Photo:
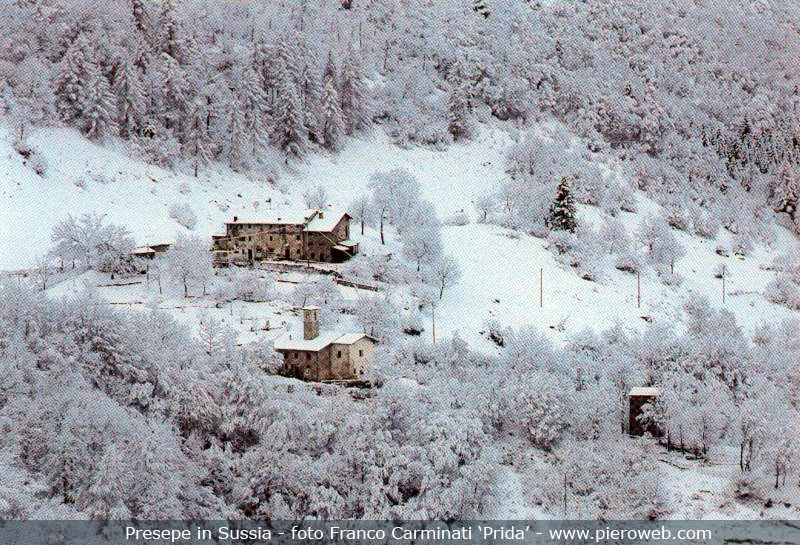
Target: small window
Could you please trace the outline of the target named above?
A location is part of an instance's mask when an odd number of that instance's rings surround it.
[[[269,236],[269,240],[272,241],[273,241],[273,236]]]
[[[311,355],[310,353],[306,353],[306,359],[309,360],[311,359]]]
[[[341,358],[342,357],[342,353],[340,349],[338,352],[337,350],[337,358]]]
[[[359,357],[363,357],[363,350],[359,350]]]

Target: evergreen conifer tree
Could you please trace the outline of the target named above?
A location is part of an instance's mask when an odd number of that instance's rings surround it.
[[[367,97],[363,73],[352,48],[348,46],[348,51],[343,64],[341,74],[341,82],[339,92],[340,103],[345,126],[345,132],[350,135],[367,125],[366,105]]]
[[[329,149],[337,149],[343,128],[343,123],[341,110],[339,106],[339,99],[333,78],[326,78],[324,85],[322,100],[322,145]]]
[[[114,97],[108,81],[96,63],[90,61],[86,67],[86,103],[82,115],[83,121],[82,125],[84,134],[90,138],[98,138],[109,133],[117,127],[114,118]]]
[[[268,134],[269,108],[267,97],[259,81],[260,77],[255,69],[247,69],[243,75],[240,93],[240,99],[244,114],[244,123],[245,133],[250,143],[251,153],[255,155],[259,149],[265,146]]]
[[[86,93],[87,67],[90,62],[89,55],[89,45],[83,35],[79,35],[69,47],[61,62],[61,66],[55,80],[56,109],[62,121],[69,122],[76,120],[80,117],[86,105],[87,99]]]
[[[550,230],[564,230],[570,232],[574,232],[576,228],[576,210],[569,180],[565,176],[558,184],[556,197],[550,208],[546,223]]]

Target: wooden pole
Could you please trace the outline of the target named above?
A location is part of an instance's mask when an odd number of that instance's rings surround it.
[[[543,268],[540,268],[540,308],[544,307],[543,306]]]
[[[436,304],[432,305],[432,341],[434,345],[436,342],[435,320],[435,305]]]
[[[723,266],[722,275],[722,301],[724,305],[726,301],[726,272],[724,267]]]
[[[641,294],[640,277],[640,273],[641,272],[637,271],[637,308],[640,308],[641,304]]]

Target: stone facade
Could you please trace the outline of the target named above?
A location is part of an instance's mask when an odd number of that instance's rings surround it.
[[[226,234],[213,236],[214,264],[220,266],[231,264],[246,264],[266,260],[279,260],[329,262],[341,262],[356,254],[359,246],[349,240],[351,217],[346,213],[311,211],[302,216],[292,217],[277,217],[258,221],[240,220],[236,216],[232,222],[226,222]]]
[[[367,364],[372,355],[376,339],[364,334],[344,334],[333,332],[319,332],[318,307],[305,307],[304,312],[304,331],[302,340],[299,336],[287,335],[275,340],[275,348],[284,358],[283,371],[285,375],[304,380],[315,381],[355,380],[363,378]]]

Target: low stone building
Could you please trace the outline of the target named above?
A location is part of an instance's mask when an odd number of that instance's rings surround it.
[[[319,331],[319,307],[303,307],[304,321],[303,336],[287,333],[275,340],[274,345],[275,350],[284,356],[283,373],[296,378],[313,381],[357,380],[362,378],[365,372],[367,363],[372,356],[373,348],[377,341],[374,337],[360,333],[345,333],[330,331]]]
[[[171,243],[158,243],[156,244],[149,244],[136,247],[131,253],[131,257],[142,259],[147,259],[151,260],[158,256],[162,256],[168,251],[171,246]]]
[[[660,394],[659,388],[647,387],[636,387],[631,389],[628,395],[629,414],[628,431],[629,435],[634,436],[643,436],[646,432],[656,437],[660,437],[662,434],[656,423],[652,422],[646,425],[641,423],[638,417],[642,414],[644,404],[654,403]]]
[[[226,234],[212,235],[214,260],[215,266],[226,266],[230,264],[249,264],[264,260],[281,260],[327,262],[343,262],[358,253],[358,244],[349,239],[351,216],[345,212],[310,210],[303,213],[276,213],[260,219],[234,217],[232,221],[226,223]]]

